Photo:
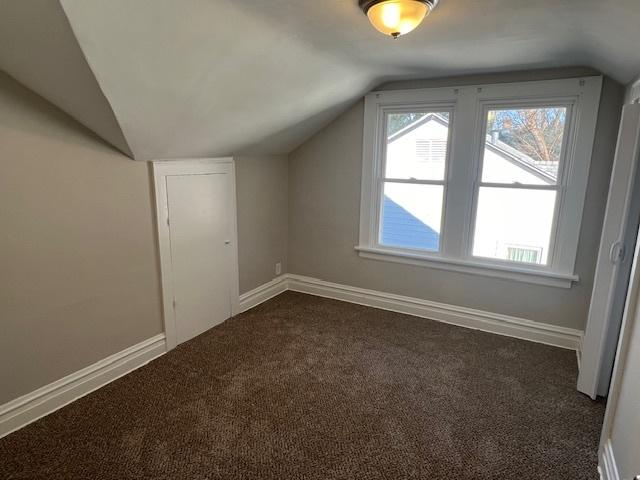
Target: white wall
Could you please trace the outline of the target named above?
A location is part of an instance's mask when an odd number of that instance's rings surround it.
[[[619,380],[619,394],[615,406],[615,415],[612,421],[611,432],[610,436],[612,449],[618,466],[621,479],[632,479],[636,475],[640,474],[640,460],[638,456],[640,452],[640,322],[637,315],[632,320],[635,324],[630,328],[629,349],[625,357],[625,364]]]

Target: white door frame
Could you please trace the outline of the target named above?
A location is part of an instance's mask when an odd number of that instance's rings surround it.
[[[640,304],[640,242],[637,242],[633,260],[632,271],[625,306],[614,366],[600,440],[598,456],[599,462],[599,468],[603,471],[602,478],[609,480],[619,480],[611,443],[611,437],[614,420],[617,412],[618,402],[622,385],[622,376],[625,370],[634,325]]]
[[[229,157],[220,158],[165,160],[153,161],[153,168],[156,208],[156,219],[160,259],[164,325],[167,345],[167,350],[173,349],[177,344],[176,322],[174,305],[173,278],[171,259],[167,188],[167,177],[178,175],[195,175],[220,173],[220,165],[231,165],[231,191],[232,221],[231,244],[233,259],[232,275],[230,279],[231,305],[231,316],[239,314],[239,283],[237,233],[237,218],[236,195],[235,166],[233,158]]]
[[[610,375],[618,339],[618,330],[620,319],[612,317],[615,302],[620,302],[618,289],[625,287],[619,286],[620,268],[630,269],[632,245],[628,245],[627,233],[635,233],[637,225],[627,225],[630,213],[637,213],[637,205],[632,205],[636,195],[634,189],[640,151],[640,105],[624,105],[620,126],[607,203],[594,279],[594,284],[581,354],[580,370],[577,385],[578,390],[595,399],[597,395],[605,396],[608,392]],[[628,231],[630,227],[634,232]]]

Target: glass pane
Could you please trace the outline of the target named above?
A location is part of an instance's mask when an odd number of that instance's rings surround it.
[[[481,187],[476,219],[473,255],[524,263],[546,264],[548,259],[556,196],[556,191],[506,188]]]
[[[447,155],[449,130],[449,112],[431,112],[429,113],[408,113],[388,114],[387,121],[386,170],[384,177],[398,179],[443,180],[445,175],[445,167]]]
[[[444,187],[440,185],[423,185],[392,183],[385,183],[381,218],[380,241],[381,245],[433,251],[440,251],[440,235]]]
[[[542,107],[536,108],[493,110],[488,111],[482,178],[484,183],[508,183],[542,185],[553,185],[557,183],[559,165],[563,143],[567,113],[567,107]]]

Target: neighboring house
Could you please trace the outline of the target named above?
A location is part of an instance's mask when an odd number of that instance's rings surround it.
[[[475,255],[532,263],[546,263],[548,254],[555,207],[555,192],[548,191],[482,187],[478,204],[478,221],[475,231],[473,251]],[[386,182],[385,187],[380,241],[384,245],[438,251],[444,193],[443,185],[411,185]],[[387,146],[386,179],[444,180],[449,130],[447,118],[441,114],[430,113],[389,137]],[[556,182],[557,164],[539,162],[501,141],[494,135],[487,135],[483,163],[483,182],[501,184],[550,185]]]

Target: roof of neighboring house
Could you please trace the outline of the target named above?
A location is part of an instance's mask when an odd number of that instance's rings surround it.
[[[382,218],[381,240],[383,245],[425,250],[437,251],[439,247],[439,233],[419,219],[386,195],[383,200],[383,208],[384,214]]]
[[[522,152],[498,139],[493,140],[490,135],[486,135],[486,148],[491,150],[500,155],[508,161],[534,175],[544,181],[550,184],[556,184],[556,179],[550,172],[547,162],[539,162]],[[403,137],[412,131],[429,122],[434,121],[448,128],[449,122],[447,117],[435,112],[431,112],[408,125],[389,137],[389,143],[393,142]]]

